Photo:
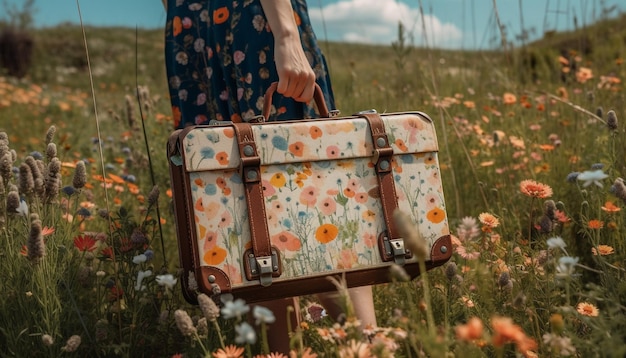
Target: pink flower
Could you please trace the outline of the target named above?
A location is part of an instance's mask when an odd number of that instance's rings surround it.
[[[317,201],[318,192],[319,192],[318,188],[313,186],[309,186],[305,187],[300,195],[300,203],[301,203],[307,206],[314,206]]]
[[[336,203],[334,199],[330,197],[326,197],[323,201],[320,202],[319,207],[320,211],[325,215],[330,215],[336,212]]]
[[[233,59],[235,64],[238,65],[245,59],[245,53],[239,50],[236,50],[233,55]]]

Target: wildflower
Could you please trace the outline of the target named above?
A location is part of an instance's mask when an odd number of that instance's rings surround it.
[[[168,288],[169,289],[173,289],[174,285],[177,283],[177,279],[171,274],[166,274],[164,275],[160,275],[156,276],[156,281],[160,286],[164,286]]]
[[[236,339],[235,337],[235,342],[241,344],[254,344],[256,341],[256,333],[252,326],[246,322],[244,322],[234,327],[237,334]]]
[[[599,311],[597,307],[594,305],[590,303],[586,302],[582,302],[577,305],[576,309],[578,313],[582,315],[592,317],[596,317],[599,315]]]
[[[550,324],[554,332],[559,333],[563,332],[564,326],[564,322],[563,317],[560,313],[556,313],[551,315],[550,320]]]
[[[462,258],[466,260],[475,260],[479,258],[480,256],[480,252],[478,251],[468,251],[468,249],[464,246],[458,246],[455,248],[455,252]]]
[[[523,194],[531,197],[542,198],[547,198],[552,196],[553,192],[551,187],[545,184],[540,183],[533,180],[523,180],[520,184],[520,189]]]
[[[499,288],[503,288],[511,283],[510,279],[510,275],[507,271],[503,271],[500,275],[497,283],[501,287]]]
[[[290,351],[289,356],[291,358],[316,358],[318,357],[316,353],[312,352],[312,349],[309,347],[304,350],[304,351],[300,353],[293,350]]]
[[[588,228],[593,229],[600,229],[604,227],[604,222],[600,220],[594,219],[590,220],[589,220],[587,224]]]
[[[147,261],[147,257],[145,254],[141,254],[133,257],[132,262],[135,264],[139,264],[144,263]]]
[[[557,277],[565,277],[573,275],[575,271],[575,266],[578,264],[579,258],[577,257],[564,256],[559,258],[559,261],[556,267]]]
[[[62,351],[69,352],[74,352],[77,350],[81,343],[81,337],[77,335],[72,335],[66,342],[65,346],[61,348]]]
[[[237,358],[242,357],[244,352],[244,348],[235,346],[236,345],[228,345],[222,349],[218,349],[217,351],[212,354],[214,358]]]
[[[82,235],[74,238],[74,246],[81,252],[92,252],[96,249],[97,243],[97,241],[91,236],[86,235]]]
[[[568,337],[564,337],[560,336],[551,333],[547,333],[542,336],[544,344],[549,347],[552,353],[556,356],[568,356],[576,354],[576,349],[573,345],[571,339]]]
[[[478,227],[476,219],[468,216],[469,217],[465,217],[461,220],[461,224],[457,228],[457,235],[461,241],[470,240],[474,239],[480,235],[480,231]]]
[[[563,249],[567,246],[565,242],[562,238],[557,236],[558,237],[553,237],[548,239],[547,242],[548,248],[554,248]]]
[[[528,351],[536,348],[537,344],[534,340],[526,336],[521,327],[513,323],[512,319],[507,317],[493,317],[491,323],[494,332],[493,341],[494,346],[501,347],[507,343],[515,343],[519,352],[524,354]]]
[[[179,309],[175,311],[174,316],[176,324],[182,335],[187,336],[196,335],[197,331],[193,324],[192,320],[186,311],[182,310],[183,309]]]
[[[35,188],[34,178],[30,166],[25,163],[22,163],[19,168],[19,179],[18,183],[20,192],[25,194],[29,194],[33,192]]]
[[[541,233],[543,233],[547,234],[553,231],[554,225],[553,219],[552,219],[547,215],[543,214],[539,220],[539,228]]]
[[[611,110],[607,113],[607,125],[610,131],[611,130],[617,130],[618,126],[617,115],[616,117],[615,111]]]
[[[489,229],[496,228],[499,224],[499,220],[493,215],[489,213],[483,213],[479,214],[478,219],[483,226]]]
[[[621,208],[617,206],[610,201],[608,201],[600,208],[604,211],[608,213],[613,213],[618,212],[622,209]]]
[[[148,196],[148,206],[152,206],[156,203],[157,203],[159,196],[159,189],[158,185],[154,185],[150,192]]]
[[[54,340],[52,336],[48,334],[43,334],[41,338],[42,338],[42,343],[46,346],[51,346],[54,344]]]
[[[135,290],[138,291],[145,289],[145,286],[142,286],[142,282],[144,278],[149,277],[152,275],[152,271],[150,270],[142,271],[140,270],[137,275],[137,281],[135,286]]]
[[[42,228],[41,221],[37,214],[31,214],[31,228],[27,244],[28,250],[28,259],[36,263],[45,255],[45,246],[42,233]]]
[[[513,94],[508,92],[503,94],[503,103],[508,105],[511,104],[515,104],[517,100],[516,96]]]
[[[240,318],[249,312],[250,308],[243,299],[237,299],[233,301],[228,301],[223,305],[225,306],[221,309],[221,313],[225,319]]]
[[[54,135],[56,132],[56,127],[53,125],[51,125],[48,129],[46,133],[45,139],[45,143],[47,144],[51,143],[54,137]]]
[[[577,180],[584,181],[582,187],[587,187],[594,184],[602,189],[603,185],[600,181],[604,179],[608,178],[608,175],[603,172],[601,168],[597,170],[589,171],[585,171],[581,173],[577,176]]]
[[[52,159],[57,157],[57,148],[55,143],[48,143],[47,145],[46,152],[46,156],[48,160],[52,160]]]
[[[76,164],[72,185],[72,187],[76,189],[80,189],[84,187],[87,181],[87,176],[86,172],[85,163],[82,161],[78,161]]]
[[[446,265],[445,272],[446,277],[450,280],[454,279],[456,276],[457,270],[457,266],[455,262],[450,262]]]
[[[256,320],[255,323],[257,325],[262,324],[260,323],[270,324],[274,323],[276,319],[273,313],[270,309],[267,308],[262,306],[256,305],[253,310],[253,315]]]
[[[594,170],[600,170],[604,168],[604,164],[602,163],[596,163],[592,164],[590,168],[591,168],[592,172]]]
[[[327,316],[326,310],[325,310],[323,306],[313,302],[308,304],[305,308],[306,316],[305,314],[305,319],[309,322],[315,323]]]
[[[621,199],[626,202],[626,184],[625,186],[624,181],[622,178],[618,178],[613,182],[615,183],[611,186],[610,191],[614,195],[620,199]]]
[[[339,357],[343,358],[354,357],[362,358],[369,357],[373,356],[367,343],[359,342],[353,339],[348,342],[346,346],[341,348],[339,352]]]
[[[203,293],[200,293],[197,297],[198,303],[201,310],[204,316],[207,320],[214,323],[219,316],[219,309],[215,303],[210,297]]]
[[[17,211],[20,206],[20,199],[18,191],[14,190],[16,191],[11,191],[7,194],[6,203],[6,209],[8,213],[17,213]]]
[[[614,253],[614,248],[608,245],[598,245],[597,249],[593,246],[591,249],[593,255],[597,256],[598,254],[602,256],[610,255]]]
[[[575,183],[580,172],[572,172],[568,174],[566,178],[566,181],[571,183]]]
[[[28,216],[29,212],[29,208],[28,205],[24,199],[20,199],[19,205],[15,211],[16,211],[19,216]]]
[[[483,323],[480,318],[476,317],[472,317],[466,324],[462,325],[458,325],[454,328],[457,340],[460,340],[469,342],[477,340],[481,338],[483,334]]]

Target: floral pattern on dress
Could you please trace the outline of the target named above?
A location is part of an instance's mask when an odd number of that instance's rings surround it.
[[[372,159],[373,147],[367,121],[362,117],[344,119],[292,122],[287,126],[277,123],[254,125],[253,132],[261,160],[261,175],[268,229],[272,245],[280,251],[284,272],[275,281],[296,277],[334,274],[343,269],[355,269],[384,264],[379,253],[377,237],[385,228],[382,209],[378,196],[378,183]],[[215,266],[230,273],[237,273],[235,286],[253,284],[242,277],[244,251],[251,247],[244,186],[237,170],[239,163],[237,144],[232,126],[206,126],[190,131],[183,141],[183,161],[190,178],[201,263]],[[431,246],[437,238],[449,234],[437,155],[438,146],[432,122],[418,114],[381,115],[394,152],[393,167],[399,209],[411,214],[421,233]]]
[[[165,32],[165,58],[175,127],[180,128],[190,125],[203,124],[211,120],[249,120],[261,114],[265,91],[278,77],[273,59],[274,39],[259,0],[243,0],[239,1],[225,0],[169,0]],[[316,80],[323,91],[328,108],[334,108],[334,101],[325,60],[319,48],[309,20],[307,6],[305,0],[291,0],[304,51],[316,75]],[[312,105],[300,103],[276,93],[273,98],[269,120],[313,118],[316,114]]]

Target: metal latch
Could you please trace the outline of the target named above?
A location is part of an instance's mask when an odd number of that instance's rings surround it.
[[[400,265],[404,265],[407,259],[411,258],[412,256],[411,252],[405,248],[404,241],[402,238],[390,239],[385,235],[382,242],[383,244],[383,261],[389,261],[393,260],[396,264]]]
[[[276,251],[272,249],[272,256],[267,256],[255,257],[252,252],[248,253],[247,257],[249,270],[252,278],[259,278],[261,286],[266,287],[272,285],[272,276],[277,273],[280,274],[280,268],[278,255]]]

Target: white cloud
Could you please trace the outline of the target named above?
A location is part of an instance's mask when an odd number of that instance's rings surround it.
[[[398,23],[402,22],[408,34],[413,37],[415,45],[427,45],[423,35],[422,17],[417,9],[395,0],[342,0],[336,3],[329,4],[320,8],[309,5],[309,14],[318,38],[336,41],[388,44],[397,40],[398,32]],[[431,47],[451,48],[459,47],[463,38],[462,32],[454,24],[442,22],[432,15],[424,14],[424,18],[428,44]]]

